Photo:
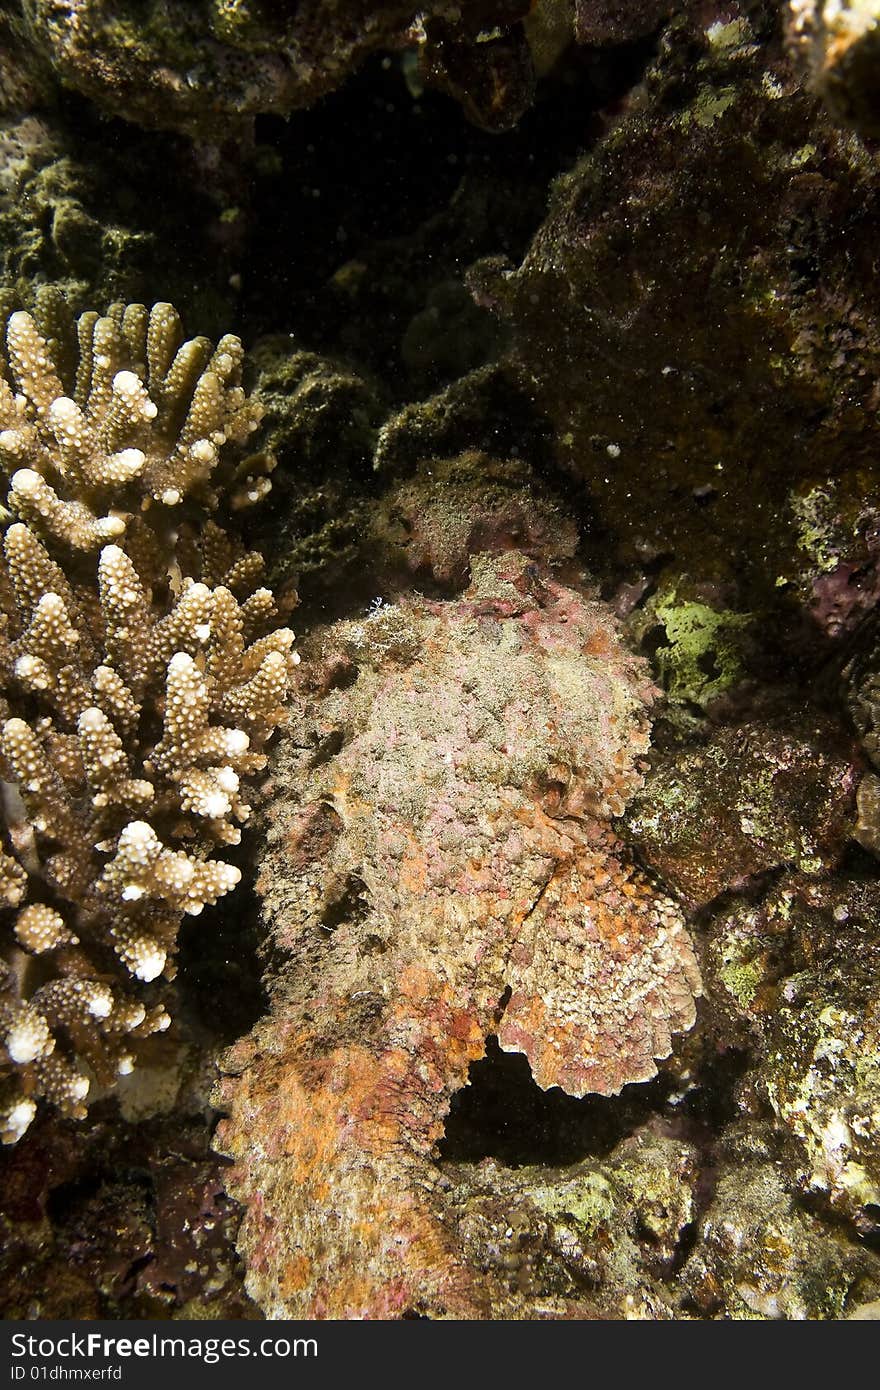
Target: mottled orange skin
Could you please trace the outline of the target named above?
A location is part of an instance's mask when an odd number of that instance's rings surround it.
[[[290,956],[273,980],[273,1012],[229,1059],[221,1100],[232,1112],[218,1131],[219,1145],[236,1160],[230,1188],[248,1207],[239,1244],[249,1263],[249,1289],[271,1315],[316,1317],[491,1316],[510,1307],[505,1288],[470,1264],[435,1156],[450,1103],[493,1034],[505,1050],[525,1052],[539,1087],[610,1094],[656,1073],[655,1058],[669,1054],[673,1032],[690,1028],[700,979],[680,914],[627,860],[609,822],[641,781],[639,757],[649,745],[646,706],[652,692],[643,664],[623,648],[607,608],[535,571],[520,555],[475,561],[475,581],[462,601],[429,604],[415,600],[330,630],[303,679],[303,706],[280,762],[269,850],[259,879],[275,949]],[[358,679],[326,689],[319,670],[341,671],[338,648],[346,649]],[[336,750],[310,767],[309,747]]]

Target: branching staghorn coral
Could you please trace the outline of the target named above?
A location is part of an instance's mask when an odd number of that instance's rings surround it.
[[[270,591],[259,586],[262,563],[206,515],[223,501],[233,509],[258,500],[268,491],[272,457],[241,457],[260,414],[241,389],[242,346],[236,337],[185,341],[172,306],[114,305],[104,317],[87,312],[74,323],[59,295],[47,290],[38,295],[35,313],[9,313],[0,348],[0,464],[10,483],[0,573],[0,659],[3,675],[0,769],[4,820],[0,862],[0,902],[13,923],[0,979],[0,1135],[13,1143],[31,1123],[41,1096],[69,1116],[81,1117],[93,1080],[104,1086],[132,1068],[137,1039],[168,1027],[169,1018],[152,982],[173,977],[176,936],[183,913],[197,914],[233,888],[241,875],[234,865],[210,857],[213,847],[237,843],[250,811],[241,784],[265,765],[264,745],[281,719],[294,652]]]

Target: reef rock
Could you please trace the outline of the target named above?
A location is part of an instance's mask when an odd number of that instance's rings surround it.
[[[591,45],[616,44],[642,37],[652,32],[675,9],[681,6],[674,0],[574,0],[574,31],[577,42]]]
[[[860,860],[857,876],[838,872],[818,879],[796,874],[779,878],[761,900],[727,899],[706,924],[703,964],[707,995],[712,1001],[711,1031],[723,1046],[757,1043],[757,1068],[744,1079],[741,1098],[745,1109],[762,1111],[768,1102],[777,1119],[777,1139],[785,1138],[777,1163],[790,1190],[808,1193],[811,1211],[849,1220],[861,1235],[876,1238],[880,1205],[880,1036],[876,990],[880,945],[877,925],[880,908],[880,884]]]
[[[837,119],[872,137],[880,135],[880,98],[877,91],[880,74],[880,4],[873,0],[789,0],[787,17],[789,42],[811,85]]]
[[[73,140],[57,111],[39,105],[3,114],[0,100],[0,290],[11,292],[8,308],[31,302],[36,287],[49,282],[57,286],[76,313],[113,301],[135,302],[155,294],[157,284],[210,333],[220,336],[234,311],[235,296],[228,279],[240,266],[239,251],[222,216],[232,201],[231,187],[240,166],[233,158],[222,159],[219,171],[210,171],[210,149],[195,153],[171,138],[120,127],[110,142],[100,120],[83,118]],[[167,248],[172,242],[177,248],[173,265],[167,262]],[[195,262],[204,266],[204,273],[194,274]],[[0,98],[4,71],[0,68]]]
[[[548,577],[524,554],[474,556],[471,586],[460,600],[432,602],[414,596],[327,630],[304,665],[300,712],[279,757],[269,844],[260,879],[273,956],[273,1013],[228,1054],[219,1103],[232,1113],[218,1130],[218,1144],[236,1160],[229,1189],[248,1206],[240,1237],[252,1296],[273,1316],[497,1315],[501,1294],[460,1248],[445,1212],[447,1186],[433,1158],[451,1099],[494,1034],[503,1050],[525,1053],[539,1087],[606,1095],[656,1074],[655,1059],[670,1054],[673,1034],[691,1028],[701,981],[678,907],[630,863],[610,824],[641,782],[653,692],[644,663],[625,650],[608,607]]]
[[[773,6],[733,4],[698,6],[672,20],[640,85],[602,137],[554,187],[547,216],[518,268],[494,256],[471,268],[470,281],[480,303],[496,310],[513,332],[509,361],[554,432],[556,457],[590,501],[618,559],[630,564],[673,552],[680,567],[706,583],[737,580],[741,610],[775,606],[794,589],[813,605],[812,574],[805,577],[797,502],[808,490],[859,478],[862,497],[874,491],[873,427],[880,334],[877,294],[871,273],[877,193],[874,156],[851,132],[837,128],[798,80],[774,28]]]
[[[851,1220],[863,1235],[875,1236],[880,1228],[880,1016],[876,986],[880,952],[875,931],[873,940],[859,942],[857,950],[844,950],[818,968],[794,975],[783,985],[781,1006],[774,1020],[768,1054],[763,1067],[762,1086],[774,1112],[798,1143],[797,1177],[803,1188]],[[841,930],[843,944],[852,935]]]
[[[512,1167],[489,1158],[477,1164],[444,1164],[444,1174],[450,1183],[449,1215],[473,1266],[482,1268],[507,1289],[507,1300],[495,1316],[530,1317],[665,1319],[675,1316],[673,1275],[685,1251],[696,1215],[701,1170],[698,1149],[655,1124],[644,1126],[618,1144],[605,1160],[588,1159],[563,1168],[527,1164]]]
[[[429,76],[437,66],[455,91],[465,79],[488,88],[482,115],[489,125],[496,104],[503,106],[504,69],[493,52],[498,45],[524,46],[518,24],[528,7],[524,0],[483,0],[465,7],[442,0],[421,9],[407,0],[388,0],[380,5],[359,0],[312,0],[305,4],[267,5],[256,0],[160,0],[146,9],[138,0],[76,0],[61,6],[53,0],[22,0],[22,8],[38,53],[51,64],[62,83],[90,96],[105,112],[145,125],[209,136],[243,127],[257,114],[289,114],[339,86],[373,52],[408,47],[419,50]],[[486,32],[499,24],[500,34]]]
[[[783,1181],[772,1141],[761,1129],[734,1128],[720,1147],[721,1175],[704,1216],[698,1224],[696,1248],[680,1274],[687,1305],[699,1315],[744,1320],[795,1320],[836,1319],[875,1294],[878,1272],[875,1257],[823,1225],[794,1202]]]
[[[396,571],[431,580],[443,587],[465,587],[472,553],[497,552],[512,547],[547,562],[571,559],[578,546],[578,528],[537,479],[525,459],[495,459],[478,450],[469,450],[451,459],[424,459],[414,476],[391,488],[378,504],[372,520],[370,540],[374,558],[393,575]]]
[[[725,890],[741,890],[751,879],[783,864],[817,875],[838,862],[854,823],[854,792],[858,779],[854,751],[843,729],[825,716],[808,709],[784,720],[757,721],[716,730],[703,744],[670,751],[657,760],[643,790],[635,797],[628,813],[628,829],[648,863],[692,906],[703,906]]]

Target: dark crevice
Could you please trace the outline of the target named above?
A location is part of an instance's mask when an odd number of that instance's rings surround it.
[[[242,301],[245,335],[287,330],[295,322],[299,337],[317,350],[356,355],[388,380],[404,385],[399,356],[403,335],[412,316],[430,303],[431,289],[461,280],[465,267],[484,254],[502,254],[519,261],[544,216],[549,182],[595,141],[604,126],[601,113],[623,100],[642,76],[655,48],[651,40],[598,51],[576,51],[564,74],[541,86],[536,103],[511,132],[493,135],[476,129],[447,96],[427,88],[416,97],[407,86],[399,59],[374,59],[337,91],[310,110],[257,118],[255,170],[250,211],[253,229]],[[475,344],[479,338],[478,315],[462,299],[462,311]],[[361,268],[354,313],[345,267]],[[436,374],[438,352],[432,352],[431,371]]]
[[[845,1216],[834,1208],[821,1193],[798,1193],[793,1196],[794,1204],[827,1227],[831,1227],[848,1244],[880,1254],[880,1205],[869,1203],[864,1204],[858,1214]]]
[[[244,843],[234,849],[227,847],[224,858],[240,867],[242,878],[234,893],[222,898],[216,906],[207,908],[196,917],[184,916],[178,935],[178,973],[175,984],[179,999],[178,1016],[206,1033],[214,1045],[225,1046],[247,1033],[267,1010],[267,997],[261,977],[260,945],[264,935],[260,920],[261,905],[255,890],[255,877],[259,867],[253,855],[254,831],[249,830],[242,836]]]
[[[671,1089],[669,1082],[660,1077],[649,1083],[624,1088],[620,1096],[573,1098],[555,1087],[545,1092],[534,1082],[526,1057],[503,1052],[494,1036],[489,1038],[485,1057],[471,1066],[468,1085],[454,1096],[438,1154],[443,1162],[476,1162],[490,1156],[512,1167],[529,1164],[566,1165],[588,1157],[606,1155],[618,1141],[657,1111]]]
[[[453,1097],[438,1155],[442,1163],[473,1163],[490,1157],[512,1167],[534,1164],[564,1166],[590,1158],[604,1158],[623,1139],[658,1116],[673,1130],[708,1151],[721,1132],[739,1117],[737,1090],[750,1061],[747,1051],[728,1050],[702,1068],[701,1083],[681,1097],[674,1071],[663,1071],[651,1082],[626,1086],[618,1096],[573,1098],[556,1087],[544,1092],[534,1081],[525,1056],[503,1052],[494,1036],[488,1039],[485,1057],[471,1065],[468,1085]]]
[[[361,919],[367,911],[366,886],[362,879],[353,874],[338,884],[329,892],[320,917],[320,925],[326,932],[331,933],[344,923],[350,923]]]
[[[332,760],[342,749],[344,742],[344,732],[340,729],[334,729],[322,739],[312,754],[309,763],[310,768],[315,769]]]
[[[699,1220],[693,1220],[682,1227],[680,1232],[679,1239],[672,1257],[667,1263],[664,1276],[668,1283],[673,1281],[679,1274],[696,1245],[699,1229]]]

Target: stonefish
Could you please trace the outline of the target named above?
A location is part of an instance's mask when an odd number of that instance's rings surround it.
[[[493,1283],[470,1264],[435,1151],[451,1101],[493,1034],[503,1050],[525,1053],[538,1087],[607,1095],[650,1077],[694,1018],[700,976],[680,911],[631,863],[611,824],[642,781],[653,689],[646,665],[623,646],[609,606],[550,577],[520,553],[474,556],[469,589],[458,599],[434,602],[413,594],[315,634],[301,668],[299,702],[276,764],[267,850],[259,878],[269,936],[271,1014],[225,1057],[218,1145],[235,1159],[229,1188],[247,1207],[240,1238],[251,1294],[271,1317],[492,1316]]]

